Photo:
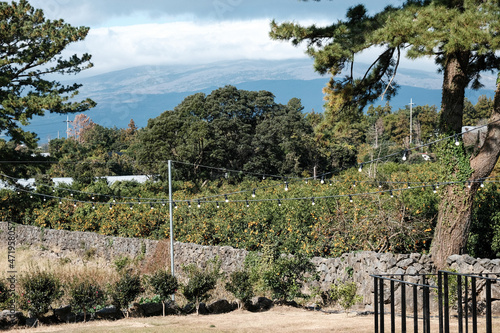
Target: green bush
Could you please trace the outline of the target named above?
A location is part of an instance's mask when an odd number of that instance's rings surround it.
[[[165,303],[167,299],[177,291],[178,287],[178,281],[176,277],[162,269],[154,273],[150,278],[149,282],[155,293],[159,295],[163,306],[163,316],[165,316]]]
[[[51,273],[43,271],[36,270],[32,271],[20,277],[20,286],[23,291],[20,298],[20,307],[24,310],[28,311],[31,316],[38,318],[48,312],[52,303],[63,295],[62,285],[59,279]]]
[[[183,286],[182,292],[188,301],[195,303],[197,313],[199,313],[199,304],[210,297],[209,292],[215,288],[218,280],[222,276],[220,272],[221,262],[218,258],[216,258],[207,262],[207,266],[204,270],[192,264],[183,268],[189,279],[187,284]]]
[[[99,285],[93,283],[89,280],[75,280],[70,286],[69,294],[71,298],[70,303],[71,307],[74,312],[79,311],[83,312],[84,316],[84,321],[86,321],[87,313],[91,313],[95,312],[97,308],[104,305],[106,298],[105,294]]]
[[[237,271],[232,273],[229,278],[229,282],[226,282],[225,289],[230,292],[244,305],[254,296],[254,291],[252,282],[250,277],[250,273],[245,270]]]
[[[297,297],[305,297],[301,292],[304,282],[305,282],[315,277],[315,266],[310,260],[303,255],[298,254],[294,256],[289,256],[281,255],[275,258],[269,268],[263,272],[262,277],[265,285],[271,292],[273,298],[282,303],[284,302],[291,301]],[[305,276],[309,274],[309,278]]]
[[[332,303],[340,305],[346,312],[356,304],[362,301],[362,297],[357,294],[357,286],[355,282],[348,282],[340,284],[337,285],[333,284],[329,292],[329,295]]]
[[[119,280],[109,287],[109,294],[111,298],[113,304],[117,309],[121,310],[125,309],[128,318],[128,309],[129,305],[142,291],[141,281],[139,276],[126,272]]]
[[[10,297],[9,296],[9,291],[8,287],[3,280],[0,280],[0,309],[4,309],[4,308]]]

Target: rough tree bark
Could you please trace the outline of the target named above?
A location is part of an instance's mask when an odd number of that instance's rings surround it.
[[[436,228],[431,248],[431,253],[436,269],[442,269],[446,267],[446,260],[450,255],[462,253],[465,248],[467,241],[471,222],[472,208],[474,198],[480,186],[481,180],[489,176],[498,160],[500,153],[500,75],[499,73],[494,99],[493,111],[488,123],[487,133],[485,141],[478,154],[470,159],[470,165],[474,173],[470,176],[471,187],[466,187],[464,190],[455,186],[449,186],[440,204]]]

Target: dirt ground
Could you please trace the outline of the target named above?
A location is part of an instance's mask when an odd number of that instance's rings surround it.
[[[149,333],[156,332],[179,333],[183,332],[192,333],[204,332],[216,333],[243,332],[247,333],[258,332],[286,333],[291,332],[316,332],[321,333],[326,332],[335,333],[345,332],[368,333],[374,332],[374,320],[373,315],[362,315],[339,313],[328,313],[281,306],[274,308],[267,312],[255,313],[239,310],[227,314],[217,315],[194,315],[123,319],[115,321],[97,321],[85,323],[57,325],[40,327],[31,329],[17,329],[8,332],[65,332],[78,333],[89,332],[103,333],[107,332],[134,333],[145,332]],[[434,316],[431,320],[431,332],[438,332],[438,319]],[[500,318],[495,318],[493,322],[493,332],[500,327]],[[385,316],[385,331],[390,332],[390,318]],[[407,318],[407,327],[409,331],[413,331],[413,319]],[[457,323],[452,321],[451,332],[457,332]],[[485,331],[484,321],[479,322],[479,331]],[[400,324],[401,318],[397,318],[396,331],[400,331]],[[421,327],[422,323],[419,319],[419,331],[423,331]]]

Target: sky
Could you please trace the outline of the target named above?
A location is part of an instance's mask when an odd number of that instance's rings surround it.
[[[292,21],[307,25],[314,23],[318,25],[327,25],[344,18],[347,9],[360,2],[352,0],[327,0],[319,1],[279,0],[137,0],[28,0],[34,7],[43,9],[46,16],[51,19],[63,19],[74,26],[87,26],[91,28],[85,41],[73,44],[66,50],[67,55],[86,52],[92,54],[93,69],[83,72],[84,76],[94,75],[115,70],[145,65],[201,64],[229,60],[254,59],[278,60],[306,58],[304,45],[295,48],[288,42],[273,41],[269,37],[270,21],[274,19],[279,22]],[[436,71],[432,61],[427,59],[416,61],[406,61],[401,64],[402,68]],[[370,13],[382,10],[387,4],[400,5],[402,0],[364,1]],[[366,58],[368,63],[372,52],[366,52],[357,60]]]

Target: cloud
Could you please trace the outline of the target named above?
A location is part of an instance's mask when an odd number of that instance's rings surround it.
[[[38,8],[42,8],[47,16],[51,18],[62,18],[66,21],[76,25],[83,25],[95,27],[110,26],[109,22],[120,20],[124,22],[140,18],[143,22],[139,23],[154,22],[159,23],[171,18],[188,17],[194,20],[216,21],[231,20],[244,20],[264,18],[270,19],[275,18],[279,20],[297,20],[311,18],[320,20],[327,19],[331,22],[344,17],[348,8],[358,4],[359,0],[334,0],[312,1],[288,0],[191,0],[187,1],[155,0],[140,1],[136,0],[87,0],[83,1],[73,0],[29,0],[32,5]],[[402,0],[369,1],[366,5],[372,12],[381,10],[386,4],[401,5]]]
[[[269,60],[305,58],[304,49],[300,47],[294,47],[289,43],[274,41],[269,38],[269,21],[265,19],[244,21],[227,21],[208,23],[182,22],[175,22],[160,24],[148,24],[91,29],[85,41],[69,47],[66,53],[90,53],[95,67],[87,72],[94,74],[131,67],[146,65],[198,64],[228,60],[249,59],[265,59]]]

